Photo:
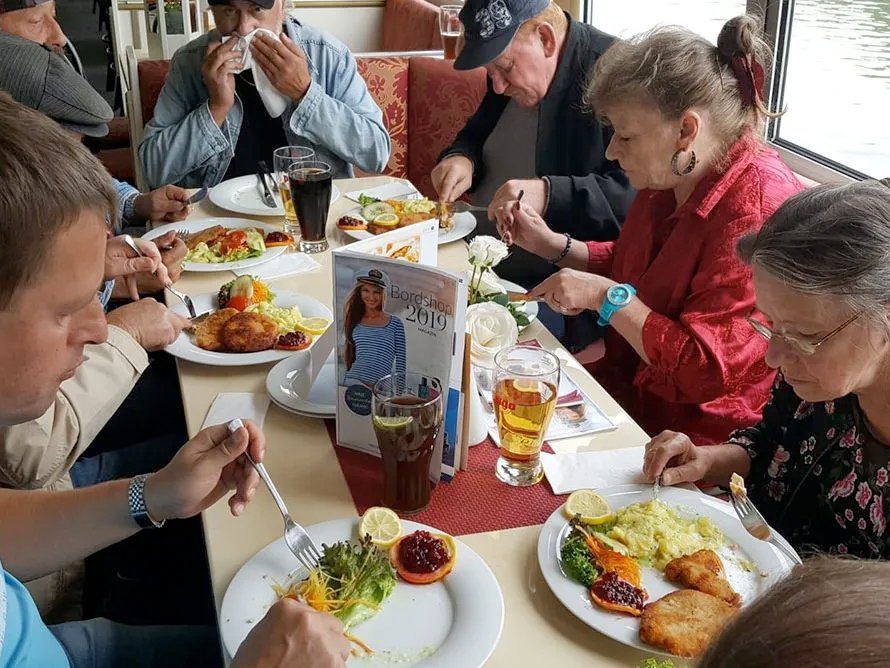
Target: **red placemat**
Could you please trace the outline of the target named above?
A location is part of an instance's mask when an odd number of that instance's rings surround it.
[[[564,497],[555,495],[546,480],[532,487],[516,488],[500,482],[494,474],[498,450],[490,440],[469,449],[468,469],[457,473],[452,481],[438,484],[433,491],[429,508],[408,518],[429,525],[453,535],[461,535],[541,524],[564,502]],[[328,420],[327,425],[332,444],[359,515],[369,507],[382,504],[382,467],[378,458],[336,444],[335,422]]]

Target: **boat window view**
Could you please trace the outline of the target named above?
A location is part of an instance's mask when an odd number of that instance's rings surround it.
[[[775,63],[784,70],[781,100],[786,113],[776,124],[774,139],[866,175],[880,178],[890,174],[890,127],[886,122],[886,111],[890,106],[890,0],[794,0],[786,56]],[[620,2],[605,0],[587,0],[590,4],[587,15],[596,27],[619,36],[628,36],[647,29],[658,23],[683,25],[714,41],[727,18],[746,11],[745,0],[624,0]]]

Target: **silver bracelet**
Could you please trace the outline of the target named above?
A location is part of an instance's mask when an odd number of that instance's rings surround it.
[[[569,233],[564,233],[566,238],[566,242],[564,247],[560,254],[554,259],[549,262],[556,265],[564,259],[568,254],[570,250],[573,240]]]

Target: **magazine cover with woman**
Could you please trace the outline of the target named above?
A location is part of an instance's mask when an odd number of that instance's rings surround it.
[[[438,380],[443,390],[444,426],[440,431],[430,470],[431,479],[453,476],[460,432],[461,384],[467,293],[465,278],[435,268],[341,248],[335,252],[333,265],[338,389],[337,436],[339,444],[380,456],[371,416],[374,386],[382,377],[395,373],[414,372]]]

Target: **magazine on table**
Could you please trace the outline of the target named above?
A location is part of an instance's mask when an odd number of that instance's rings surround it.
[[[545,436],[545,442],[605,431],[615,430],[616,426],[591,398],[565,373],[561,372],[556,406]],[[489,434],[495,444],[499,446],[499,435],[489,386],[493,385],[493,379],[481,378],[478,384],[485,408]],[[541,346],[537,340],[523,341],[522,345]],[[490,376],[493,371],[483,371],[482,376]]]
[[[438,241],[438,221],[430,220],[351,244],[333,251],[333,274],[337,361],[337,440],[341,445],[379,456],[379,450],[371,418],[373,385],[387,374],[409,371],[438,379],[443,387],[444,424],[438,438],[430,469],[431,480],[451,479],[457,465],[462,419],[462,379],[466,322],[467,288],[465,277],[436,268]]]

